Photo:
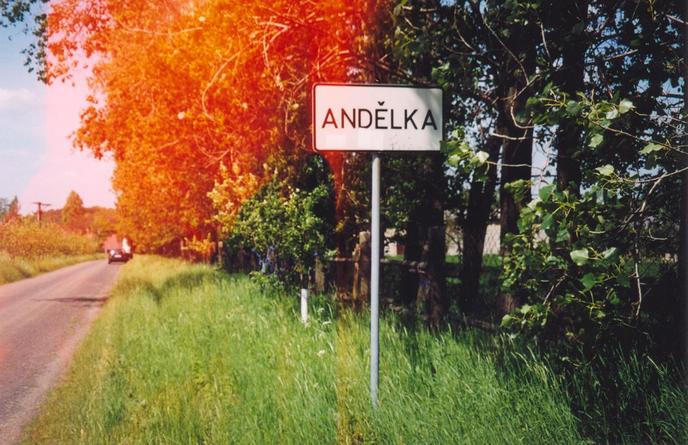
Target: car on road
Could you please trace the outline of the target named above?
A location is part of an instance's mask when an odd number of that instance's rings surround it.
[[[112,249],[108,250],[108,264],[115,262],[126,262],[130,260],[132,255],[126,252],[120,248]]]
[[[133,248],[132,244],[126,236],[119,240],[117,236],[114,234],[103,242],[103,247],[107,255],[108,263],[109,265],[113,262],[126,262],[133,258]]]

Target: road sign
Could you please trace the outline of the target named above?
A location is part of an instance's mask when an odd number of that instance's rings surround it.
[[[443,111],[442,90],[438,88],[374,84],[314,84],[312,109],[313,147],[320,151],[372,151],[371,224],[371,268],[370,295],[371,299],[370,374],[370,392],[372,405],[376,408],[379,377],[379,286],[380,256],[380,201],[381,163],[379,151],[439,151],[443,133]]]
[[[320,151],[439,151],[443,134],[442,89],[434,87],[419,87],[399,85],[369,84],[334,84],[323,83],[313,85],[312,119],[313,127],[313,148]]]

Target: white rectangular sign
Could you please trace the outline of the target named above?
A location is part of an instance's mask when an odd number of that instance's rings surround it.
[[[313,88],[312,122],[313,126],[313,148],[320,151],[439,151],[443,134],[442,90],[438,88],[415,87],[398,85],[368,84],[315,84]]]

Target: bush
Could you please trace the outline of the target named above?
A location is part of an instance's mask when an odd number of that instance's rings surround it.
[[[5,252],[12,257],[33,258],[51,256],[71,256],[95,253],[99,251],[98,242],[91,236],[72,233],[65,230],[58,225],[47,223],[39,224],[33,221],[14,221],[0,225],[0,250]]]
[[[519,221],[519,233],[508,240],[512,252],[504,261],[503,289],[517,298],[523,305],[503,318],[502,325],[513,333],[535,340],[563,361],[587,361],[605,351],[612,345],[622,344],[626,349],[640,345],[648,346],[648,333],[662,316],[649,310],[660,300],[665,308],[677,307],[671,303],[672,294],[662,295],[654,291],[673,271],[676,264],[661,261],[656,252],[641,243],[637,224],[629,224],[628,208],[634,196],[622,189],[612,190],[595,185],[580,196],[558,189],[551,185],[541,189],[538,196],[522,211]],[[666,319],[663,328],[671,330],[673,321]]]
[[[230,249],[244,248],[255,253],[260,259],[263,272],[270,273],[274,272],[284,281],[291,282],[304,279],[312,268],[317,257],[324,255],[328,238],[333,229],[318,212],[318,207],[329,198],[329,189],[324,185],[316,186],[312,191],[306,191],[295,188],[283,181],[273,180],[261,189],[254,197],[243,204],[232,224],[227,245]]]

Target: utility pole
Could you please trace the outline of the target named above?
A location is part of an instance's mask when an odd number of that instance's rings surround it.
[[[38,201],[39,202],[33,202],[33,204],[37,205],[37,220],[39,224],[40,224],[42,220],[43,210],[45,208],[50,207],[51,204]]]

